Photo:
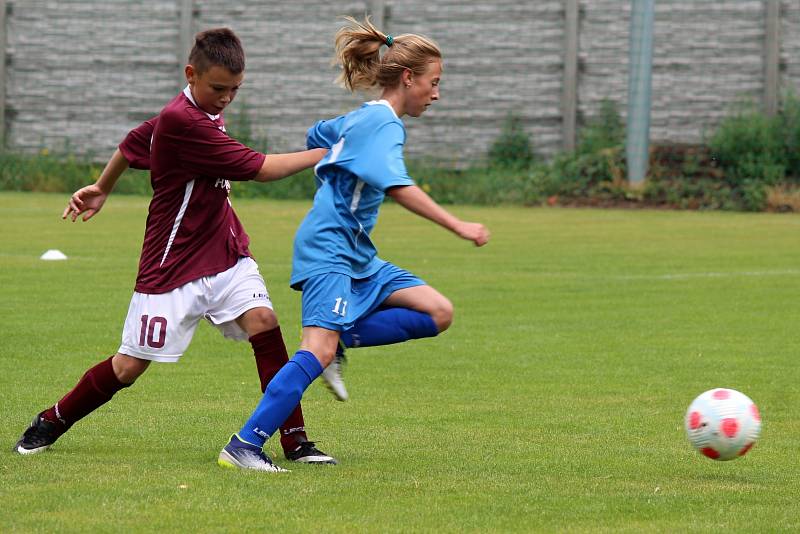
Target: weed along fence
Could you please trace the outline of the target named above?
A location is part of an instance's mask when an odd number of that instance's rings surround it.
[[[387,33],[418,32],[436,38],[446,55],[441,99],[422,120],[408,120],[408,156],[464,166],[484,157],[509,115],[519,120],[538,154],[548,157],[575,146],[580,129],[606,99],[616,102],[624,117],[627,109],[632,4],[630,0],[544,0],[535,2],[503,0],[425,1],[277,2],[246,0],[234,3],[208,0],[154,0],[146,2],[95,0],[53,2],[45,0],[0,0],[0,111],[4,147],[14,152],[66,151],[102,160],[129,129],[158,112],[183,84],[182,69],[194,32],[210,27],[228,25],[241,36],[247,52],[246,85],[229,113],[247,111],[256,136],[268,137],[273,150],[297,149],[303,145],[305,130],[314,120],[346,111],[364,97],[350,95],[332,83],[336,73],[330,64],[334,34],[341,22],[337,16],[370,14]],[[655,2],[652,42],[652,87],[650,105],[650,140],[697,144],[742,99],[772,111],[779,107],[783,92],[797,88],[800,81],[800,3],[793,1],[661,1]]]

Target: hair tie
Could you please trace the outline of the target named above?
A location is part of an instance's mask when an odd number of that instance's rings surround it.
[[[393,46],[394,40],[393,36],[389,35],[387,35],[386,38],[386,45],[389,47]]]

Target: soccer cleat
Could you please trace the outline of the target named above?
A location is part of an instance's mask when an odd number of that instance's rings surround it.
[[[260,447],[243,441],[235,434],[231,436],[228,444],[223,448],[218,457],[218,465],[228,468],[233,468],[263,471],[276,473],[289,471],[273,464],[269,458]]]
[[[14,447],[13,451],[23,455],[35,454],[46,450],[58,439],[63,432],[56,423],[44,419],[40,412],[33,420]]]
[[[337,463],[336,459],[317,449],[313,441],[302,441],[297,448],[292,451],[285,452],[286,458],[291,461],[301,463],[325,464],[336,465]]]
[[[343,365],[346,363],[345,348],[342,342],[340,341],[333,361],[322,371],[322,377],[326,386],[334,395],[340,401],[346,401],[349,396],[342,378]]]

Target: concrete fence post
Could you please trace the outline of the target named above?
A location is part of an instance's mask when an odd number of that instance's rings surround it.
[[[765,20],[765,39],[764,62],[765,71],[764,98],[764,111],[769,115],[775,115],[778,111],[780,104],[780,2],[776,0],[765,0],[766,15]]]
[[[576,146],[577,111],[578,60],[579,38],[579,0],[564,0],[565,12],[565,32],[563,62],[562,96],[561,101],[562,123],[562,147],[565,152],[573,152]]]
[[[184,68],[187,61],[189,52],[194,43],[194,0],[177,0],[178,6],[178,41],[176,51],[176,55],[178,66],[177,79],[178,83],[178,87],[182,89],[186,83],[184,72]]]
[[[6,0],[0,0],[0,153],[6,148],[6,118],[5,114],[6,104],[6,68],[7,63],[6,56],[6,44],[7,38],[6,23],[7,5]]]

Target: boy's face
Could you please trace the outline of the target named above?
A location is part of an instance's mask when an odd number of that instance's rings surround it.
[[[198,73],[192,64],[185,66],[185,74],[196,103],[203,111],[212,115],[216,115],[222,112],[225,107],[233,101],[244,79],[244,73],[234,74],[225,67],[214,65],[202,73]]]

